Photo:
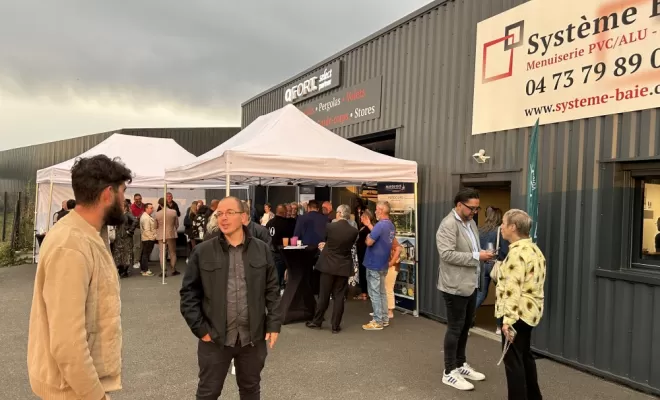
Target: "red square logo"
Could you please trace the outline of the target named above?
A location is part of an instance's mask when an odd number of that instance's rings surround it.
[[[509,51],[508,60],[508,66],[489,76],[487,76],[487,57],[489,49],[492,51],[498,51],[492,47],[505,41],[513,40],[514,36],[512,33],[508,35],[491,41],[484,44],[483,48],[482,67],[482,83],[487,83],[491,82],[512,76],[513,68],[513,63],[514,47],[504,51]]]

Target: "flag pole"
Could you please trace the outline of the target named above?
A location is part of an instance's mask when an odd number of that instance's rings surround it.
[[[537,240],[538,218],[538,192],[537,169],[538,147],[538,141],[539,119],[537,119],[532,131],[529,145],[528,158],[528,173],[527,180],[526,203],[527,212],[532,220],[532,228],[530,232],[530,236],[535,243]]]

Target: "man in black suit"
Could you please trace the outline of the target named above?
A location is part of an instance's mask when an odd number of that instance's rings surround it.
[[[348,287],[348,278],[353,275],[353,267],[352,248],[359,233],[349,222],[351,212],[347,205],[340,205],[337,210],[336,221],[327,226],[326,235],[326,241],[319,244],[319,247],[322,251],[315,269],[321,271],[320,284],[320,289],[316,312],[313,320],[308,322],[306,326],[313,329],[321,329],[325,313],[329,305],[330,295],[332,294],[334,300],[331,324],[333,333],[339,333],[344,309],[344,301]]]

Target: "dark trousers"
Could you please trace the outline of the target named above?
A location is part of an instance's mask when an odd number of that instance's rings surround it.
[[[241,400],[260,400],[260,375],[265,363],[267,348],[265,340],[256,342],[252,345],[242,347],[238,345],[231,347],[209,342],[199,340],[198,347],[199,381],[196,396],[196,400],[217,400],[220,396],[233,358],[236,371],[236,379]]]
[[[368,292],[368,287],[366,273],[366,267],[364,267],[361,262],[359,265],[359,283],[362,295],[363,294],[367,294]]]
[[[508,400],[541,400],[542,397],[538,383],[536,364],[531,349],[531,338],[533,328],[521,320],[512,325],[517,333],[515,338],[504,357],[504,361],[507,380],[508,396]],[[502,345],[504,345],[506,339],[502,334]]]
[[[286,265],[280,253],[278,252],[273,251],[272,254],[275,265],[278,273],[278,277],[279,287],[282,288],[284,287],[284,277],[286,269]]]
[[[461,366],[466,362],[466,348],[469,330],[473,320],[476,304],[477,291],[476,290],[468,297],[454,295],[442,292],[446,307],[447,323],[447,329],[444,340],[445,366],[445,373],[448,373]]]
[[[142,245],[140,263],[140,268],[143,273],[149,270],[148,264],[149,262],[149,258],[151,254],[156,243],[156,241],[142,241]]]
[[[312,322],[320,327],[324,320],[324,316],[326,311],[329,306],[330,297],[331,293],[333,297],[333,307],[331,323],[332,329],[336,329],[340,328],[341,323],[344,311],[344,301],[348,288],[348,277],[332,275],[325,273],[320,273],[320,288],[316,311]]]

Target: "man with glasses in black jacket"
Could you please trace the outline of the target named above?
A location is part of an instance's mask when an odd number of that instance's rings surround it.
[[[192,332],[200,339],[198,346],[199,379],[196,400],[216,400],[221,394],[227,373],[233,359],[236,370],[236,377],[241,400],[255,400],[260,398],[260,376],[267,354],[267,343],[272,350],[277,340],[281,325],[281,318],[278,308],[280,299],[277,273],[269,246],[265,243],[252,237],[243,223],[243,208],[240,200],[234,197],[227,197],[219,203],[216,212],[220,235],[199,244],[191,255],[181,288],[181,312]]]

